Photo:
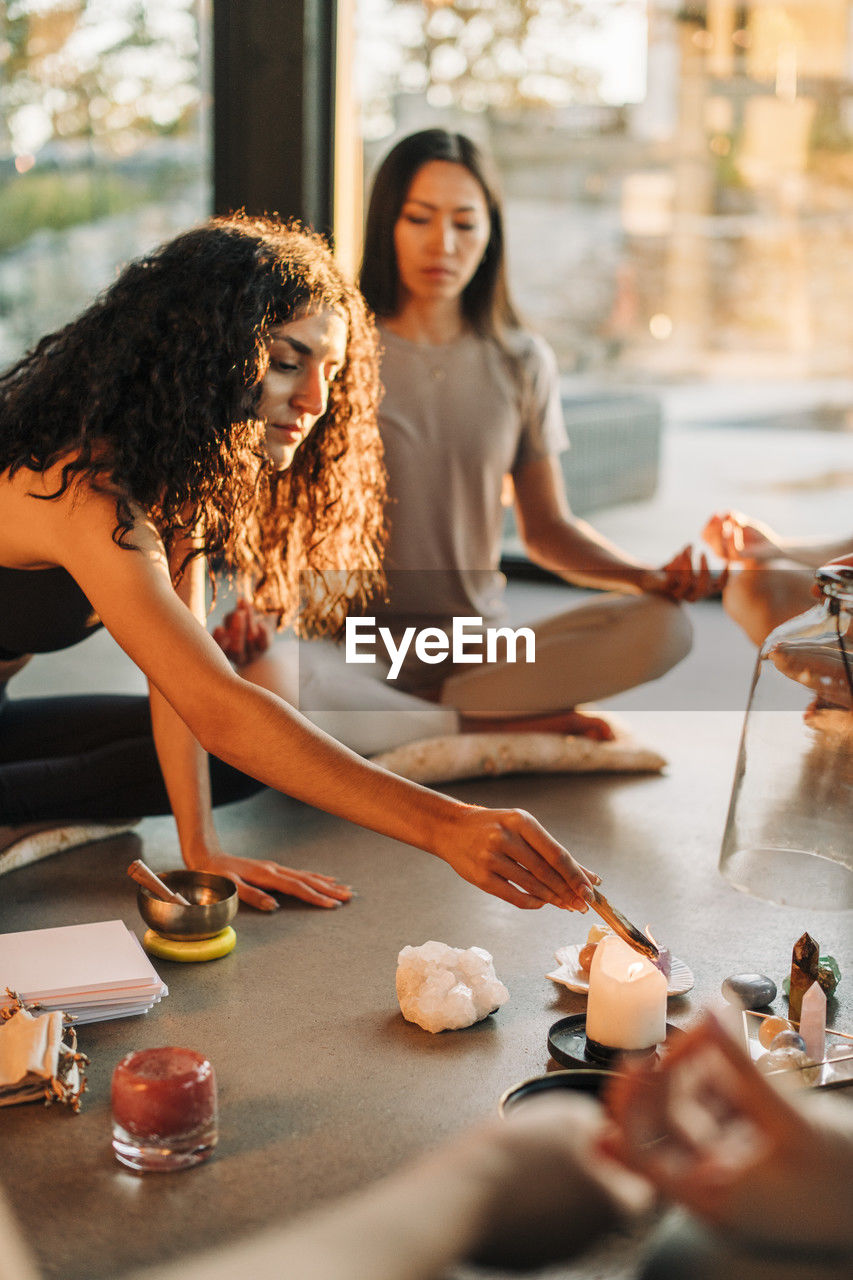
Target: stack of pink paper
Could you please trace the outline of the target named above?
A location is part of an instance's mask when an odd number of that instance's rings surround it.
[[[0,934],[0,1009],[13,1003],[5,994],[7,989],[17,993],[26,1004],[37,1002],[46,1011],[61,1010],[74,1016],[78,1024],[137,1015],[149,1011],[168,991],[135,936],[120,919],[93,923]]]

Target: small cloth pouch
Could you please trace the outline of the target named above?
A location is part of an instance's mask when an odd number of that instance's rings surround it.
[[[16,1008],[2,1011],[0,1026],[0,1107],[33,1101],[60,1101],[78,1111],[80,1097],[85,1087],[84,1064],[89,1060],[77,1051],[75,1031],[71,1026],[63,1027],[64,1015],[60,1012],[33,1014],[18,1001]]]

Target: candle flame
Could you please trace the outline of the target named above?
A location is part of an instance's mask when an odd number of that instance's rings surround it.
[[[627,970],[626,978],[629,983],[642,975],[646,966],[645,962],[641,960],[630,964]]]

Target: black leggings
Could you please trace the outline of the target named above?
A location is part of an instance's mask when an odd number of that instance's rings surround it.
[[[36,821],[71,820],[114,821],[171,813],[171,808],[153,742],[148,698],[137,695],[87,695],[9,699],[0,687],[0,826]],[[214,806],[246,798],[262,789],[262,784],[210,755],[210,775]]]

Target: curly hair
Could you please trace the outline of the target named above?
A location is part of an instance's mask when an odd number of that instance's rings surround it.
[[[379,390],[376,334],[362,297],[342,276],[322,238],[295,223],[238,215],[211,220],[128,265],[116,281],[78,319],[44,338],[0,379],[0,473],[28,468],[41,473],[62,461],[60,485],[47,499],[59,497],[77,477],[116,496],[115,542],[132,548],[133,502],[151,514],[168,551],[190,533],[199,545],[178,569],[178,578],[193,554],[204,554],[237,576],[258,607],[296,625],[302,633],[339,633],[349,602],[364,604],[382,584],[385,481],[376,415]],[[330,388],[327,410],[297,451],[289,471],[276,473],[263,448],[263,424],[255,415],[268,362],[268,329],[325,307],[338,309],[348,325],[345,363]]]

